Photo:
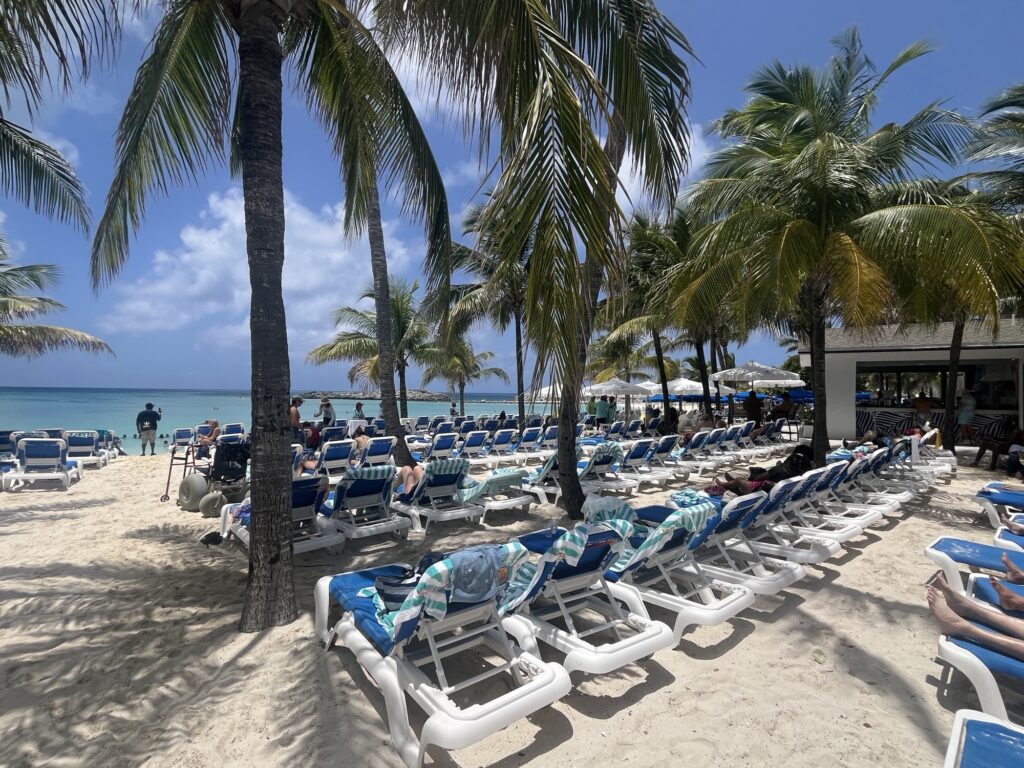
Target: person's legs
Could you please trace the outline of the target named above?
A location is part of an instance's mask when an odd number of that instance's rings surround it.
[[[1000,513],[1000,522],[1009,529],[1011,533],[1020,536],[1024,536],[1024,524],[1018,523],[1011,520],[1009,516],[1004,513]]]
[[[997,469],[997,465],[999,458],[1001,455],[1001,447],[992,447],[992,456],[989,467],[990,471],[995,471]]]
[[[977,626],[958,614],[956,608],[945,600],[943,592],[935,587],[930,587],[927,596],[928,605],[943,634],[954,636],[971,641],[1018,659],[1024,660],[1024,620],[1008,617],[999,612],[982,609],[985,613],[984,619],[986,623],[997,625],[993,617],[1002,616],[1002,620],[1008,621],[1015,631],[1009,636]]]
[[[1007,581],[1016,584],[1024,584],[1024,570],[1017,566],[1012,562],[1007,554],[1002,554],[1001,559],[1003,565],[1006,569],[1007,577]]]
[[[1022,466],[1019,454],[1013,453],[1008,455],[1007,466],[1007,475],[1015,478],[1019,476],[1021,472]]]
[[[989,580],[999,597],[999,604],[1002,609],[1006,611],[1024,611],[1024,596],[1008,588],[1000,580],[993,576],[989,576]]]
[[[738,478],[732,478],[727,475],[725,479],[721,479],[715,478],[713,482],[726,490],[739,495],[750,494],[753,490],[753,486],[749,481]]]
[[[971,466],[978,467],[987,450],[994,448],[994,445],[990,439],[983,438],[978,441],[978,450],[974,460],[971,464]]]

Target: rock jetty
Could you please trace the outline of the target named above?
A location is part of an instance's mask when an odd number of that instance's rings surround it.
[[[312,391],[300,394],[302,398],[306,400],[320,399],[325,397],[330,399],[364,401],[364,402],[379,401],[381,396],[379,391]],[[407,395],[408,400],[413,402],[448,401],[449,395],[442,393],[438,393],[421,390],[408,390]]]

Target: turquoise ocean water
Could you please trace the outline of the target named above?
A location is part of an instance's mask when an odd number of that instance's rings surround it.
[[[248,426],[251,419],[251,407],[248,391],[214,390],[107,389],[0,387],[0,429],[38,429],[42,428],[95,429],[105,428],[127,436],[124,440],[125,448],[130,453],[138,452],[139,442],[134,438],[136,414],[149,402],[164,410],[158,433],[169,435],[174,428],[194,426],[208,419],[217,418],[221,423],[240,422]],[[503,409],[513,414],[517,407],[508,393],[467,394],[466,413],[477,415],[496,413]],[[444,402],[409,402],[409,417],[447,414],[449,406]],[[356,401],[332,400],[339,418],[350,416]],[[313,420],[319,402],[305,401],[301,411],[303,419]],[[364,410],[369,416],[376,416],[379,402],[365,401]],[[536,410],[541,411],[544,404],[538,404]],[[163,442],[158,439],[158,453]]]

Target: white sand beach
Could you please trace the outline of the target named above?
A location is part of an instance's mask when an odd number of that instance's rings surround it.
[[[545,526],[554,508],[536,509],[530,519],[494,513],[486,525],[442,523],[432,527],[428,541],[351,543],[340,557],[321,551],[298,557],[296,580],[302,615],[292,625],[253,636],[235,632],[247,562],[237,545],[206,549],[196,542],[215,522],[158,501],[167,471],[166,458],[123,457],[105,469],[89,471],[70,491],[30,490],[0,495],[0,766],[400,766],[387,740],[381,698],[344,648],[326,652],[313,641],[312,590],[316,578],[361,566],[414,559],[417,552],[498,540]],[[925,606],[925,583],[935,570],[921,552],[926,543],[944,533],[987,542],[992,536],[970,496],[991,473],[961,466],[958,477],[853,542],[841,559],[808,568],[808,577],[776,598],[764,597],[723,628],[690,630],[678,646],[617,674],[586,679],[563,700],[470,749],[430,755],[439,766],[585,766],[605,764],[640,766],[936,766],[945,750],[955,709],[978,704],[962,677],[946,692],[937,683],[944,669],[934,661],[938,632]],[[665,499],[664,491],[635,498],[650,503]],[[1018,722],[1024,709],[1020,699],[1009,703]]]

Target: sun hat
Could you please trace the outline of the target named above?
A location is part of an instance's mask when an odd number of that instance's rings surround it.
[[[323,396],[320,400],[321,403],[325,404],[329,404],[330,402],[329,398]]]

